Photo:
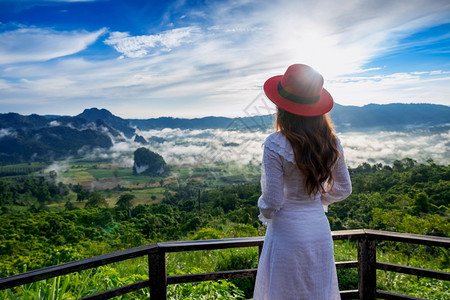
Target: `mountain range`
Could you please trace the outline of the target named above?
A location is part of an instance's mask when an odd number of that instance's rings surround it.
[[[124,119],[114,115],[106,109],[90,108],[75,116],[64,116],[50,115],[42,116],[34,114],[26,116],[15,113],[0,114],[0,163],[7,164],[35,161],[47,161],[63,159],[69,156],[76,157],[82,156],[91,149],[96,148],[109,149],[114,142],[130,140],[134,137],[134,141],[144,144],[151,142],[135,133],[144,130],[169,128],[192,129],[218,129],[263,130],[273,127],[274,115],[252,116],[236,118],[216,117],[209,117],[189,119],[165,117],[146,119]],[[450,122],[450,107],[444,105],[422,104],[398,104],[378,105],[372,104],[361,107],[336,105],[330,114],[334,123],[339,131],[396,130],[407,130],[413,128],[427,128],[434,127],[440,130],[448,130]]]
[[[331,117],[338,130],[363,131],[370,129],[377,128],[383,130],[401,130],[412,127],[428,127],[446,124],[450,124],[450,107],[445,105],[425,104],[392,104],[382,105],[370,104],[362,107],[352,106],[345,106],[336,104],[330,114]],[[130,125],[144,130],[168,128],[195,129],[232,129],[236,128],[259,129],[264,129],[273,127],[274,115],[264,115],[262,116],[252,116],[237,118],[215,117],[209,117],[189,119],[165,117],[146,119],[129,119]]]

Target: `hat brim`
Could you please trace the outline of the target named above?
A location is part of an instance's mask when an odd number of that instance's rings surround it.
[[[291,113],[303,116],[317,116],[322,115],[329,112],[333,107],[334,103],[333,99],[331,95],[328,91],[323,88],[321,92],[320,99],[316,103],[310,104],[304,104],[296,103],[285,98],[280,95],[278,91],[278,84],[283,76],[280,75],[269,78],[264,85],[264,91],[266,95],[274,104],[283,109]]]

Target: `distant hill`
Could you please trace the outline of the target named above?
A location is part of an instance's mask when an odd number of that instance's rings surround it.
[[[345,106],[336,104],[330,114],[333,121],[339,130],[352,130],[357,131],[372,128],[387,130],[400,130],[415,127],[429,127],[446,124],[450,124],[450,107],[445,105],[423,104],[394,104],[380,105],[372,104],[361,107],[353,106]],[[206,117],[202,118],[186,119],[166,117],[140,120],[141,119],[129,119],[130,125],[135,126],[143,130],[169,128],[194,129],[246,129],[271,128],[275,117],[271,115],[235,118],[217,117]]]
[[[110,112],[108,110],[104,109],[90,108],[92,109],[86,109],[80,114],[76,116],[76,117],[85,119],[89,121],[93,121],[102,120],[108,125],[116,129],[121,132],[130,139],[135,134],[135,130],[129,126],[130,122],[114,115]]]
[[[77,156],[80,149],[84,147],[99,148],[108,148],[112,146],[110,138],[98,131],[90,129],[79,130],[64,126],[53,126],[36,129],[27,130],[19,129],[11,133],[0,138],[0,162],[4,164],[9,164],[36,161],[47,161],[64,159],[68,156]]]
[[[370,104],[362,107],[352,106],[344,106],[336,104],[330,114],[334,123],[341,129],[365,129],[369,127],[375,127],[385,129],[402,129],[414,127],[427,127],[446,124],[450,124],[450,107],[445,105],[423,104],[390,104],[382,105]]]
[[[23,116],[19,114],[15,113],[8,113],[4,114],[0,114],[0,129],[3,128],[26,129],[38,128],[49,125],[48,119],[42,116],[37,115],[33,114],[29,116]]]
[[[154,129],[171,128],[194,129],[221,129],[225,128],[229,125],[233,118],[219,117],[215,117],[211,116],[209,117],[188,119],[180,118],[165,117],[145,119],[129,119],[130,125],[135,126],[143,130]]]
[[[37,115],[23,116],[16,113],[9,113],[5,114],[0,114],[0,163],[5,164],[10,164],[37,161],[47,161],[63,159],[69,156],[75,157],[79,156],[79,150],[83,149],[87,151],[93,148],[102,148],[107,149],[112,146],[112,141],[110,137],[120,137],[120,133],[100,119],[92,122],[82,118],[76,117],[63,117],[53,116],[49,118]]]
[[[239,129],[256,130],[267,129],[273,127],[274,115],[269,115],[237,118],[215,117],[209,117],[189,119],[165,117],[148,119],[123,119],[104,109],[91,108],[85,110],[77,116],[61,116],[53,115],[45,116],[33,115],[25,116],[15,113],[0,114],[0,163],[8,164],[22,162],[54,160],[76,155],[81,148],[110,148],[115,141],[130,139],[142,144],[153,142],[156,137],[151,137],[147,140],[142,136],[136,135],[136,128],[143,130],[169,128],[192,129]],[[396,104],[378,105],[372,104],[361,107],[336,105],[330,114],[336,126],[339,131],[398,130],[407,130],[413,128],[430,128],[434,133],[450,129],[450,107],[444,105],[422,104]]]

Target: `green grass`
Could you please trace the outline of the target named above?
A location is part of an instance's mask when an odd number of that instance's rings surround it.
[[[76,183],[80,183],[95,180],[95,178],[88,172],[86,168],[70,168],[68,171],[63,173],[64,177],[69,179],[69,181],[76,184]]]
[[[450,284],[448,281],[425,278],[412,275],[402,274],[400,273],[377,270],[377,289],[379,289],[397,293],[426,299],[435,300],[450,299]]]
[[[121,169],[108,169],[106,168],[104,169],[90,168],[86,170],[91,176],[97,180],[107,179],[115,177],[114,175],[114,171],[117,170],[117,174],[119,174],[119,170],[124,171],[126,170]],[[124,173],[126,172],[121,172]],[[119,177],[121,176],[116,176]]]
[[[100,267],[36,282],[0,292],[0,299],[38,299],[76,299],[140,281],[148,279],[148,261],[146,256]],[[200,273],[217,270],[219,264],[224,265],[223,261],[234,261],[239,257],[244,257],[239,261],[244,261],[249,257],[256,262],[256,249],[233,249],[210,251],[199,251],[167,254],[168,275]],[[238,296],[244,294],[232,283],[224,281],[220,282],[209,282],[173,285],[168,287],[168,293],[169,299],[234,299]],[[149,296],[149,289],[145,289],[118,297],[112,299],[141,299]],[[219,298],[220,294],[225,295]]]
[[[165,189],[161,187],[156,187],[154,188],[149,188],[135,189],[129,192],[121,191],[112,191],[104,192],[107,201],[110,207],[114,207],[121,194],[132,193],[135,197],[133,200],[134,206],[141,204],[152,204],[161,202],[164,196]],[[151,199],[153,195],[156,199]]]
[[[9,170],[12,168],[44,168],[50,165],[48,163],[38,162],[31,162],[29,163],[24,163],[9,165],[0,165],[0,172],[5,170]]]

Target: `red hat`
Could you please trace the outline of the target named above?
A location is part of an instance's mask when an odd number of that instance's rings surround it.
[[[323,87],[323,77],[319,73],[309,66],[302,64],[293,64],[286,70],[285,74],[269,78],[264,85],[264,91],[267,97],[275,104],[279,107],[291,113],[304,116],[315,116],[322,115],[330,111],[334,104],[332,96]]]

